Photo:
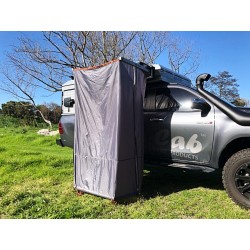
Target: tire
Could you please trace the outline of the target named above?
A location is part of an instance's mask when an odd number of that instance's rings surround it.
[[[223,180],[223,184],[227,192],[229,197],[237,204],[243,208],[250,209],[250,148],[239,151],[231,156],[226,163],[223,170],[222,176]]]

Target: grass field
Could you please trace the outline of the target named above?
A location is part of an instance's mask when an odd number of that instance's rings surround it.
[[[0,218],[99,218],[150,218],[154,219],[163,218],[219,218],[250,218],[250,212],[240,208],[229,199],[222,185],[220,173],[205,173],[198,171],[193,171],[155,167],[146,167],[144,171],[143,187],[140,195],[114,205],[110,200],[87,194],[78,196],[73,188],[73,172],[72,149],[59,147],[55,143],[55,137],[46,137],[36,134],[36,128],[0,128]]]

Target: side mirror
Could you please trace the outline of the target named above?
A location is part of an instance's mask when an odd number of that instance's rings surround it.
[[[205,101],[202,99],[197,99],[199,98],[195,99],[192,101],[192,105],[191,108],[193,109],[197,109],[201,110],[201,113],[202,117],[206,116],[209,112],[211,110],[211,106]]]
[[[209,108],[210,110],[210,105],[202,99],[197,99],[199,98],[195,99],[192,101],[192,103],[191,108],[194,109],[198,109],[202,110],[207,109]]]
[[[68,108],[73,107],[74,103],[75,103],[74,99],[71,99],[71,97],[67,97],[66,99],[65,97],[63,102],[65,107],[70,107]]]

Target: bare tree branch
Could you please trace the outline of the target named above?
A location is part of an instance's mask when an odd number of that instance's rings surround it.
[[[195,51],[193,48],[191,43],[179,38],[172,37],[169,42],[168,49],[168,58],[169,64],[172,70],[182,74],[186,76],[195,73],[199,66],[199,56],[200,56],[199,52]]]
[[[191,44],[185,44],[181,41],[170,37],[170,33],[163,31],[131,31],[127,32],[121,31],[52,31],[48,32],[36,32],[38,38],[30,39],[27,35],[23,34],[19,37],[19,43],[14,46],[12,52],[7,54],[8,63],[2,67],[2,73],[5,78],[5,82],[0,83],[0,89],[5,91],[20,99],[28,100],[35,105],[35,94],[39,89],[43,89],[49,92],[55,92],[60,91],[63,83],[67,81],[72,74],[72,68],[93,66],[101,64],[121,56],[136,61],[142,61],[149,64],[154,63],[163,52],[167,50],[168,56],[169,64],[172,69],[185,75],[193,73],[198,68],[198,56],[192,48]]]

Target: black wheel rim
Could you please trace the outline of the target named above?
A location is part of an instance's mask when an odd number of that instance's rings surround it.
[[[250,163],[246,163],[242,165],[241,165],[239,169],[236,171],[235,178],[235,183],[238,190],[242,195],[248,199],[250,199]]]

